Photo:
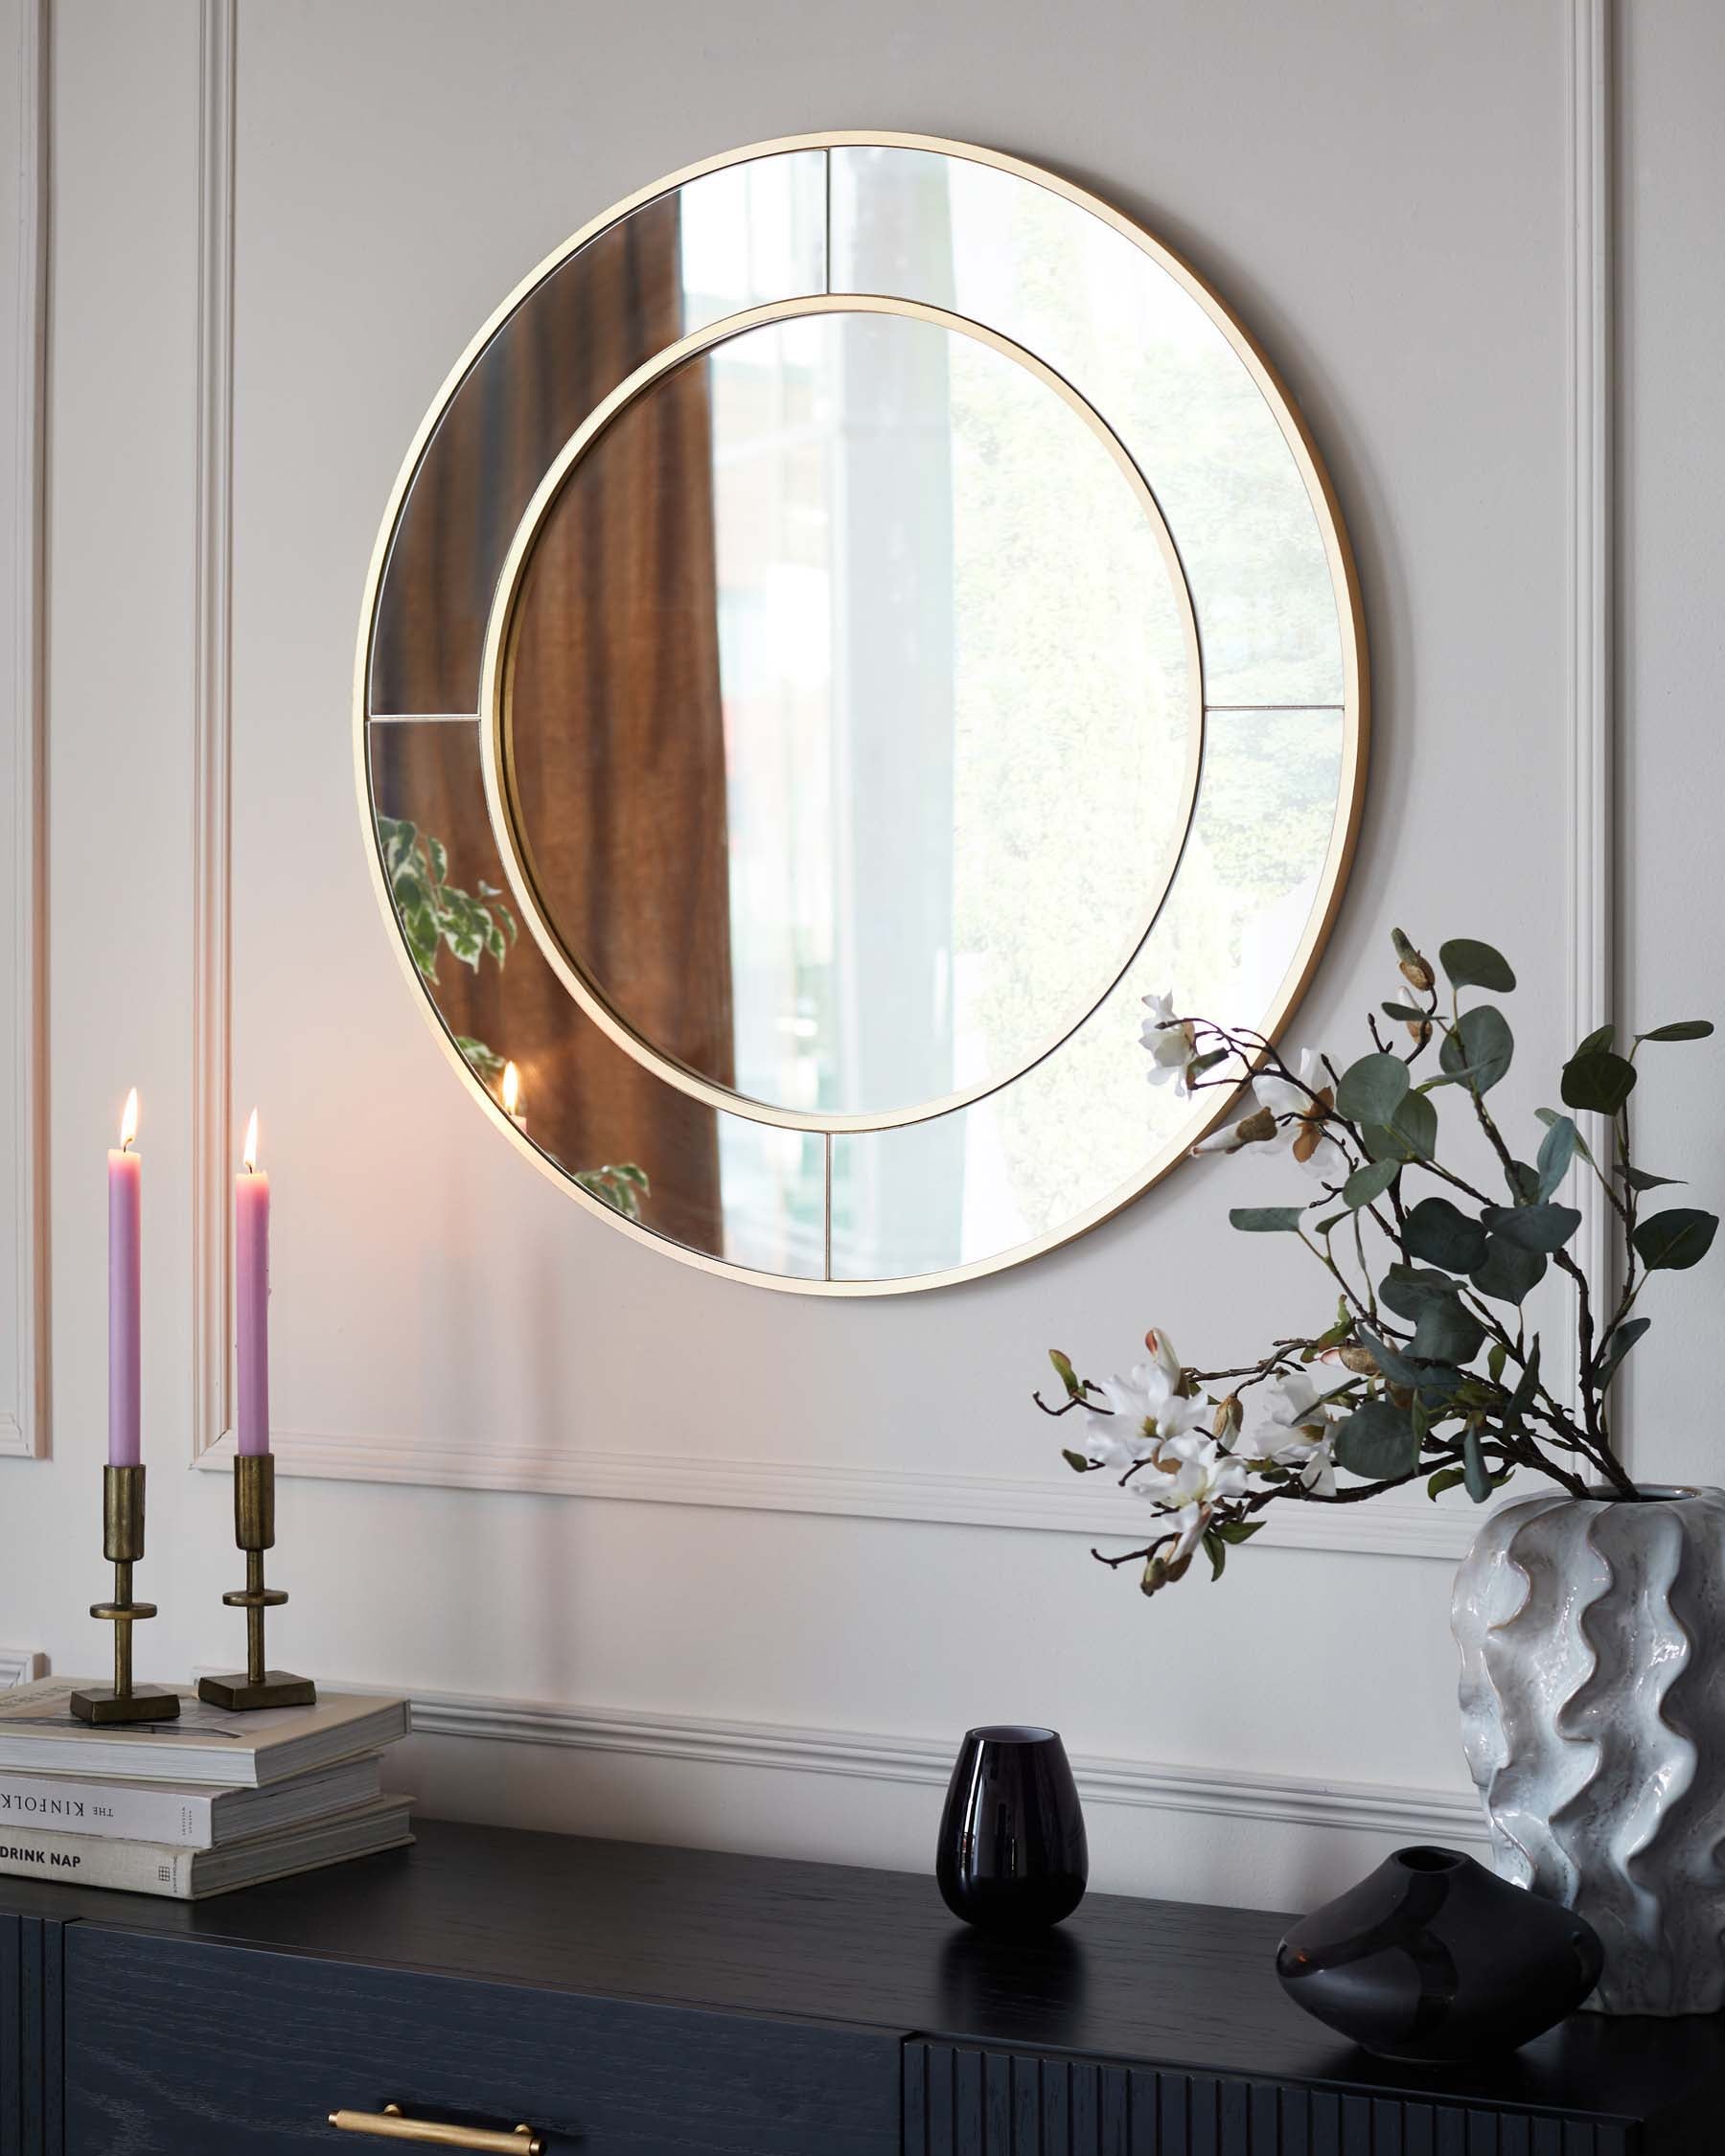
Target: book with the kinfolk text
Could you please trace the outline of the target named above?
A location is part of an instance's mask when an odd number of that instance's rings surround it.
[[[372,1754],[260,1788],[197,1786],[164,1782],[31,1774],[0,1769],[0,1836],[16,1829],[208,1848],[298,1825],[372,1801],[381,1791],[381,1757]]]

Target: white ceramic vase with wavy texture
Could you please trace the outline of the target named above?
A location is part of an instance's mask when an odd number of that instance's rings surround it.
[[[1574,1908],[1596,1927],[1604,1947],[1604,1974],[1588,2006],[1612,2013],[1703,2014],[1725,2006],[1725,1491],[1661,1490],[1643,1502],[1546,1496],[1509,1504],[1487,1520],[1457,1576],[1452,1617],[1461,1659],[1460,1699],[1467,1761],[1485,1806],[1498,1873]]]

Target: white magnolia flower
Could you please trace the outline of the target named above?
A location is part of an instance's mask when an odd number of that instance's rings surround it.
[[[1317,1050],[1301,1050],[1298,1071],[1299,1085],[1268,1073],[1256,1081],[1255,1089],[1260,1102],[1279,1117],[1293,1118],[1280,1126],[1289,1133],[1294,1158],[1309,1174],[1330,1181],[1344,1181],[1349,1172],[1347,1158],[1339,1142],[1323,1128],[1324,1112],[1334,1107],[1334,1089]]]
[[[1254,1080],[1254,1110],[1240,1120],[1198,1143],[1195,1153],[1292,1150],[1293,1157],[1309,1175],[1333,1182],[1344,1181],[1349,1172],[1348,1159],[1340,1143],[1323,1127],[1324,1112],[1334,1105],[1334,1090],[1318,1052],[1308,1048],[1300,1053],[1297,1083],[1266,1071]]]
[[[1204,1138],[1192,1148],[1194,1154],[1216,1153],[1233,1154],[1245,1151],[1274,1152],[1283,1150],[1290,1141],[1290,1134],[1278,1124],[1273,1112],[1259,1105],[1245,1116]]]
[[[1327,1397],[1320,1388],[1308,1368],[1298,1367],[1273,1380],[1267,1414],[1274,1431],[1292,1432],[1308,1425],[1322,1426],[1327,1423],[1331,1411]]]
[[[1168,1440],[1182,1436],[1193,1428],[1201,1411],[1201,1403],[1177,1392],[1182,1371],[1178,1357],[1166,1336],[1153,1331],[1146,1339],[1152,1360],[1134,1366],[1128,1373],[1102,1381],[1097,1389],[1108,1412],[1092,1408],[1088,1416],[1088,1451],[1098,1465],[1125,1468],[1154,1461]]]
[[[1149,1082],[1158,1085],[1172,1078],[1178,1098],[1190,1097],[1190,1066],[1197,1052],[1194,1030],[1190,1022],[1175,1018],[1172,996],[1150,995],[1141,998],[1150,1015],[1143,1023],[1140,1039],[1151,1057]]]
[[[1128,1486],[1171,1517],[1179,1539],[1165,1560],[1170,1566],[1188,1556],[1204,1532],[1217,1504],[1245,1494],[1249,1486],[1248,1471],[1241,1461],[1223,1451],[1215,1439],[1198,1432],[1176,1437],[1163,1447],[1158,1460],[1162,1472],[1156,1476],[1136,1478]]]
[[[1385,1001],[1396,1003],[1400,1008],[1418,1008],[1414,993],[1406,979],[1399,976]],[[1411,1039],[1422,1046],[1429,1038],[1432,1028],[1432,1021],[1422,1018],[1417,1021],[1402,1021]]]
[[[1274,1463],[1291,1471],[1303,1488],[1322,1496],[1334,1495],[1336,1486],[1331,1433],[1326,1429],[1319,1434],[1303,1426],[1278,1448],[1274,1456]]]
[[[1217,1440],[1199,1431],[1174,1437],[1162,1448],[1163,1480],[1146,1487],[1143,1493],[1164,1509],[1178,1509],[1194,1503],[1208,1507],[1247,1492],[1249,1476],[1243,1463],[1221,1448]]]
[[[1258,1459],[1292,1471],[1304,1488],[1325,1496],[1335,1492],[1331,1408],[1307,1370],[1299,1369],[1275,1380],[1266,1424],[1259,1426],[1242,1447]]]

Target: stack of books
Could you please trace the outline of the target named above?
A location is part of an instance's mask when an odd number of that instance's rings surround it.
[[[239,1712],[213,1706],[185,1691],[178,1721],[91,1728],[72,1717],[67,1700],[86,1680],[50,1680],[0,1693],[0,1873],[193,1900],[411,1843],[408,1800],[382,1790],[382,1749],[408,1733],[405,1702],[332,1693],[310,1707]]]

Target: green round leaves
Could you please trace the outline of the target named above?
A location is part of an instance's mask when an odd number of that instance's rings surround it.
[[[1502,1013],[1490,1005],[1481,1005],[1462,1013],[1455,1027],[1444,1036],[1439,1052],[1440,1067],[1446,1075],[1481,1095],[1497,1085],[1507,1072],[1513,1056],[1513,1035]]]
[[[1230,1223],[1237,1230],[1248,1232],[1299,1232],[1303,1206],[1277,1206],[1276,1207],[1230,1208]]]
[[[1366,1125],[1361,1133],[1367,1154],[1372,1158],[1405,1163],[1433,1158],[1438,1143],[1438,1114],[1429,1094],[1412,1090],[1402,1098],[1389,1125]]]
[[[1688,1042],[1711,1037],[1714,1029],[1712,1022],[1703,1019],[1673,1022],[1656,1028],[1636,1037],[1641,1041],[1663,1043]]]
[[[1478,1292],[1488,1298],[1519,1305],[1543,1278],[1550,1263],[1546,1255],[1519,1246],[1499,1235],[1490,1236],[1486,1253],[1482,1263],[1471,1270],[1470,1278]]]
[[[1466,1365],[1478,1353],[1485,1339],[1483,1325],[1456,1296],[1435,1296],[1423,1304],[1417,1317],[1411,1353],[1415,1360]]]
[[[1409,1257],[1455,1273],[1469,1273],[1486,1257],[1487,1230],[1477,1221],[1469,1218],[1448,1200],[1434,1196],[1421,1201],[1409,1211],[1401,1240]]]
[[[1407,1066],[1399,1056],[1379,1052],[1360,1059],[1344,1072],[1337,1089],[1335,1105],[1340,1113],[1350,1120],[1368,1126],[1389,1125],[1411,1086]]]
[[[1650,1330],[1651,1320],[1644,1317],[1622,1321],[1609,1337],[1597,1359],[1595,1368],[1595,1382],[1601,1393],[1607,1388],[1618,1366],[1635,1343]]]
[[[1334,1457],[1346,1471],[1369,1479],[1390,1479],[1410,1475],[1417,1469],[1420,1447],[1410,1415],[1384,1398],[1365,1401],[1338,1429],[1334,1446]]]
[[[1516,977],[1506,959],[1491,945],[1469,939],[1453,939],[1439,948],[1439,961],[1452,984],[1458,990],[1470,986],[1482,987],[1493,993],[1510,993],[1516,988]]]
[[[1697,1209],[1672,1208],[1639,1222],[1632,1238],[1636,1251],[1645,1270],[1687,1270],[1704,1257],[1711,1247],[1718,1226],[1717,1217]]]
[[[1371,1162],[1349,1175],[1343,1188],[1343,1202],[1351,1210],[1357,1210],[1371,1204],[1385,1193],[1400,1171],[1400,1163],[1393,1159],[1384,1159]]]
[[[1638,1074],[1634,1064],[1608,1049],[1589,1048],[1584,1043],[1583,1049],[1562,1069],[1561,1097],[1567,1107],[1614,1115],[1623,1107],[1636,1084]]]
[[[1527,1251],[1549,1255],[1567,1244],[1580,1226],[1582,1216],[1578,1210],[1550,1202],[1510,1208],[1487,1207],[1483,1222],[1490,1234]]]
[[[1434,1299],[1451,1299],[1459,1293],[1458,1283],[1443,1273],[1412,1267],[1398,1262],[1391,1266],[1378,1290],[1380,1302],[1398,1316],[1416,1323],[1425,1306]]]
[[[1547,1135],[1541,1145],[1536,1164],[1536,1192],[1540,1201],[1550,1198],[1563,1179],[1580,1144],[1576,1126],[1569,1117],[1552,1116],[1548,1122]]]

